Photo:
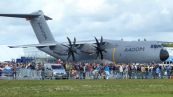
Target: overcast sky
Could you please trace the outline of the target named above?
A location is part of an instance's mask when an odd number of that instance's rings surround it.
[[[39,10],[43,10],[44,13],[53,19],[52,21],[48,21],[48,24],[56,40],[60,42],[65,42],[67,36],[71,38],[75,37],[79,40],[88,40],[94,39],[94,36],[98,37],[102,36],[106,39],[120,40],[122,38],[125,40],[135,40],[139,39],[143,40],[145,38],[148,40],[171,41],[173,42],[173,0],[20,0],[20,2],[16,0],[1,0],[0,5],[0,13],[30,13]],[[0,61],[7,60],[18,57],[23,54],[22,49],[10,49],[3,45],[11,45],[28,44],[38,43],[37,39],[29,22],[24,19],[8,18],[0,17],[0,45],[4,46],[0,46]],[[7,54],[4,52],[8,52]]]

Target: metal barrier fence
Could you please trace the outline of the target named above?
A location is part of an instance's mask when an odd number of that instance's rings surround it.
[[[111,70],[108,75],[103,71],[85,71],[87,72],[72,70],[71,71],[67,71],[67,79],[105,79],[107,77],[110,79],[164,79],[162,78],[166,79],[173,78],[173,74],[172,76],[173,71],[163,71],[159,73],[158,73],[151,71],[146,71],[144,72],[132,70],[133,71],[127,71],[121,72],[118,70],[113,70],[115,71]],[[8,75],[5,74],[7,73],[1,73],[0,79],[13,80],[11,79],[24,80],[41,80],[43,77],[44,76],[40,73],[43,71],[39,70],[40,71],[28,69],[23,68],[18,70],[17,71],[15,74],[12,73]]]

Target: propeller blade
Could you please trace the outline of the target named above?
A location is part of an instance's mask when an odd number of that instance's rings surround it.
[[[75,59],[74,52],[71,54],[72,56],[73,61],[75,61]]]
[[[98,48],[99,46],[100,48],[100,44],[97,38],[95,36],[96,43]]]
[[[69,59],[71,56],[72,55],[68,53],[67,61],[68,59],[69,61]]]
[[[99,54],[101,53],[97,52],[96,55],[97,53],[97,58],[99,58]]]
[[[69,46],[62,44],[64,46],[68,48],[69,48]]]
[[[73,45],[77,44],[76,43],[76,38],[74,37]]]
[[[100,54],[101,56],[101,61],[103,58],[103,52],[101,50]]]
[[[103,41],[103,37],[101,35],[101,40],[100,42],[102,45]]]
[[[104,48],[104,52],[107,53],[107,52]]]
[[[70,46],[72,46],[71,40],[70,40],[68,36],[67,38]]]

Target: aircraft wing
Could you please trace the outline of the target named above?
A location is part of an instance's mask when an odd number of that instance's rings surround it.
[[[39,44],[34,44],[24,45],[20,45],[10,46],[7,47],[11,48],[21,48],[34,47],[40,48],[43,47],[52,46],[56,46],[56,43],[43,43]]]
[[[81,44],[92,43],[90,44],[97,42],[94,40],[86,40],[82,41],[76,41],[76,44]],[[62,44],[66,45],[70,43],[67,42],[62,42]]]

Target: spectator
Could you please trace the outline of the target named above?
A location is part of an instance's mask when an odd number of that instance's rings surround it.
[[[123,65],[120,65],[119,70],[120,74],[120,78],[123,78],[123,73],[124,69],[123,71]]]
[[[43,66],[41,72],[42,80],[46,79],[45,78],[45,70]]]
[[[16,79],[16,72],[17,70],[16,65],[13,65],[12,70],[13,79]]]
[[[104,69],[106,76],[105,75],[106,79],[107,80],[108,80],[110,75],[110,70],[108,65],[106,63]]]
[[[2,74],[3,68],[0,66],[0,77]]]
[[[97,65],[93,67],[95,67],[93,71],[94,79],[98,79],[99,75],[99,72],[100,68],[99,64],[95,64]]]
[[[146,70],[144,66],[145,65],[141,66],[141,76],[143,80],[145,77],[145,71],[146,73],[145,69]]]
[[[161,71],[159,66],[157,66],[156,71],[156,78],[160,78],[160,75]]]

